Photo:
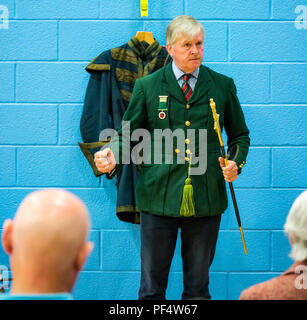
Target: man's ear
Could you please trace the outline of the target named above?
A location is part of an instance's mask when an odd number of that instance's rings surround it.
[[[80,271],[83,267],[87,259],[87,258],[93,249],[94,245],[94,243],[92,242],[86,242],[82,247],[77,257],[76,266],[77,270]]]
[[[13,221],[10,219],[6,219],[3,225],[2,240],[2,245],[5,252],[9,255],[11,254],[13,250],[12,243],[12,237],[13,225]]]
[[[172,55],[172,46],[169,44],[168,43],[166,47],[168,52],[171,57]]]

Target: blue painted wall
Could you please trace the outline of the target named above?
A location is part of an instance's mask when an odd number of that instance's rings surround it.
[[[115,215],[116,192],[114,182],[95,178],[76,143],[80,140],[79,123],[85,91],[89,77],[83,68],[103,50],[125,43],[139,30],[151,31],[161,44],[165,45],[165,29],[170,20],[179,14],[189,14],[203,22],[206,32],[204,63],[214,69],[234,78],[251,133],[251,149],[242,176],[234,183],[249,255],[244,254],[231,202],[223,217],[215,259],[212,267],[210,288],[213,299],[237,299],[243,289],[255,283],[274,277],[290,266],[292,262],[288,257],[290,247],[283,231],[283,225],[292,202],[307,186],[305,163],[307,158],[307,94],[306,85],[307,63],[307,29],[295,29],[295,8],[302,3],[292,0],[231,1],[195,0],[149,0],[149,18],[140,18],[139,1],[111,0],[56,1],[46,0],[0,0],[9,10],[9,28],[0,30],[0,226],[6,218],[12,218],[20,201],[30,192],[39,188],[62,187],[80,196],[86,203],[91,213],[92,225],[90,239],[95,242],[95,248],[79,278],[74,291],[75,299],[136,299],[140,277],[140,250],[139,227],[119,221]],[[179,240],[170,275],[167,298],[180,299],[182,288],[180,245]],[[8,258],[0,248],[0,264],[8,265]]]

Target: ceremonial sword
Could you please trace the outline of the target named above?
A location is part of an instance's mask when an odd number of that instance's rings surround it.
[[[210,106],[212,110],[214,121],[214,129],[216,132],[218,136],[219,141],[222,154],[224,161],[225,167],[228,164],[224,146],[222,139],[220,127],[219,122],[219,114],[217,114],[214,100],[211,97],[210,102]],[[244,249],[245,254],[247,254],[247,252],[244,238],[242,226],[236,199],[233,187],[232,182],[229,182],[229,186],[233,203],[237,220],[240,231]]]

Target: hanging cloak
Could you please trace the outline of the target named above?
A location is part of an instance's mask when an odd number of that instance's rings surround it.
[[[80,148],[91,166],[96,177],[103,175],[94,164],[94,153],[100,150],[101,147],[108,143],[110,139],[100,141],[100,135],[102,130],[110,128],[119,130],[123,116],[128,106],[136,80],[152,73],[164,66],[171,60],[166,49],[159,44],[156,39],[150,46],[144,42],[140,42],[136,37],[132,37],[126,44],[103,52],[91,61],[85,69],[91,74],[86,92],[83,111],[80,123],[80,129],[83,142],[79,142]],[[117,194],[116,215],[120,220],[133,223],[139,223],[139,211],[135,204],[135,189],[137,174],[137,169],[136,164],[132,163],[121,166],[120,172],[117,172],[117,183],[116,181]],[[112,179],[115,173],[105,174],[108,179]]]

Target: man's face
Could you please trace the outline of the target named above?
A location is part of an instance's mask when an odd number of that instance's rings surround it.
[[[193,37],[189,39],[185,34],[179,33],[178,37],[173,45],[167,44],[168,53],[169,52],[178,68],[179,68],[186,73],[190,73],[197,69],[201,65],[203,57],[203,41],[204,43],[202,32]]]

